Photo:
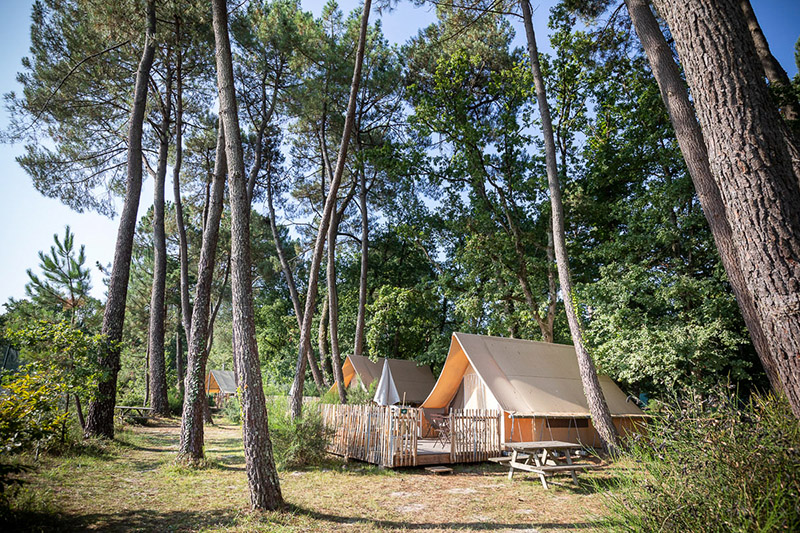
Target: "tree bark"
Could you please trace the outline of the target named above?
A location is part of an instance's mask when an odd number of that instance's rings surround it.
[[[740,0],[740,7],[743,13],[749,31],[754,43],[756,51],[767,79],[773,87],[781,89],[781,98],[785,99],[780,108],[785,119],[789,121],[796,121],[800,119],[800,105],[792,89],[792,84],[786,72],[772,53],[751,5],[750,0]]]
[[[754,345],[772,386],[776,390],[783,389],[770,354],[770,349],[762,328],[758,312],[740,266],[731,226],[726,217],[725,208],[720,191],[711,173],[706,145],[679,69],[673,59],[672,53],[647,0],[626,0],[631,19],[647,56],[654,76],[659,86],[662,98],[668,111],[679,144],[722,261]]]
[[[368,269],[369,225],[367,199],[366,173],[362,167],[360,170],[359,193],[359,205],[361,213],[361,254],[359,284],[359,295],[355,333],[354,348],[353,353],[356,355],[363,355],[364,349],[367,293]]]
[[[175,335],[175,343],[176,353],[175,358],[176,364],[177,384],[180,395],[183,396],[185,392],[184,387],[184,372],[183,349],[180,333],[180,326],[177,325]]]
[[[322,303],[318,331],[318,345],[321,368],[333,379],[333,371],[329,357],[328,340],[328,329],[327,325],[328,319],[328,311],[329,307],[327,301],[327,294]]]
[[[572,337],[576,353],[582,383],[593,423],[607,451],[614,452],[619,445],[617,433],[599,383],[594,363],[584,344],[582,329],[576,307],[573,302],[573,295],[566,246],[563,205],[561,195],[556,158],[556,149],[544,82],[539,63],[538,54],[529,1],[521,0],[523,16],[531,64],[541,121],[545,148],[546,166],[551,199],[553,239],[560,285]]]
[[[178,455],[181,460],[197,461],[203,458],[204,433],[203,424],[207,403],[205,389],[206,365],[208,355],[207,342],[209,331],[213,277],[218,243],[220,221],[224,205],[224,193],[227,161],[226,162],[224,129],[220,120],[217,139],[217,152],[209,206],[209,216],[203,233],[198,270],[198,277],[195,289],[195,303],[190,327],[194,332],[188,343],[187,371],[184,396],[180,443]]]
[[[102,327],[102,331],[110,343],[108,350],[100,358],[99,364],[106,372],[105,377],[98,383],[97,399],[90,403],[85,434],[89,436],[114,438],[114,410],[121,349],[119,344],[122,339],[133,240],[142,184],[142,139],[143,123],[147,100],[147,86],[155,52],[155,33],[156,29],[155,0],[148,0],[146,6],[146,20],[145,45],[137,71],[132,109],[128,129],[127,176],[126,192],[120,222]]]
[[[213,23],[216,47],[217,80],[219,91],[219,109],[224,129],[230,193],[231,223],[231,257],[233,329],[233,352],[237,365],[243,415],[243,442],[246,464],[246,473],[250,490],[251,508],[259,510],[278,510],[284,506],[272,451],[258,351],[255,336],[254,314],[252,292],[250,238],[250,200],[248,195],[241,135],[239,124],[228,25],[227,2],[223,0],[212,0]]]
[[[744,278],[760,316],[763,330],[770,346],[770,352],[795,416],[800,417],[800,259],[800,185],[786,138],[791,135],[773,105],[763,77],[763,71],[739,5],[733,0],[696,0],[689,3],[672,0],[657,0],[655,4],[669,25],[692,95],[708,153],[711,172],[720,191]]]
[[[336,285],[336,245],[339,220],[335,206],[332,211],[328,234],[327,287],[328,293],[330,348],[330,357],[334,374],[334,378],[341,404],[346,404],[346,390],[343,377],[341,356],[339,347],[338,332],[338,293]]]
[[[158,164],[154,179],[153,230],[154,262],[150,307],[149,334],[150,338],[150,372],[151,406],[156,414],[165,416],[169,415],[165,355],[166,289],[167,259],[165,224],[165,181],[167,169],[171,119],[172,77],[169,54],[167,54],[165,92],[161,107],[162,115],[159,149]]]
[[[309,343],[311,325],[315,304],[320,264],[331,214],[336,203],[337,195],[344,169],[350,138],[355,120],[356,102],[360,81],[366,42],[369,15],[371,8],[371,0],[365,0],[361,20],[359,39],[343,132],[335,171],[319,226],[310,268],[308,290],[305,306],[303,324],[299,346],[295,377],[291,392],[290,405],[291,414],[294,419],[302,414],[302,398],[303,384],[305,377],[305,362],[306,356],[304,352]]]
[[[180,17],[176,17],[176,34],[178,42],[176,62],[176,90],[175,133],[175,164],[173,168],[173,193],[175,205],[176,221],[179,239],[180,292],[181,310],[181,320],[187,340],[187,346],[191,341],[191,323],[192,311],[189,292],[188,241],[184,218],[181,194],[181,184],[180,175],[183,157],[182,144],[183,116],[183,78]]]

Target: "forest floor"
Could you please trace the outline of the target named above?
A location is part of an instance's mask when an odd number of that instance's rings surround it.
[[[490,463],[455,466],[453,475],[431,475],[422,468],[384,470],[362,463],[332,459],[326,465],[302,470],[280,472],[280,482],[287,509],[284,513],[250,513],[240,426],[222,424],[206,428],[207,467],[191,469],[174,464],[180,431],[178,419],[162,419],[143,426],[123,426],[114,442],[90,446],[81,452],[59,457],[43,456],[15,498],[12,530],[57,531],[69,530],[145,531],[461,531],[482,530],[526,532],[602,531],[603,495],[613,483],[618,467],[609,467],[582,475],[579,487],[567,479],[545,491],[535,475],[515,474],[513,481],[506,478],[507,469]]]

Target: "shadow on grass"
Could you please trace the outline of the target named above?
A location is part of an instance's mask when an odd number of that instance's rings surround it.
[[[143,508],[106,514],[102,513],[74,515],[36,511],[17,512],[12,516],[0,515],[0,529],[7,531],[85,531],[91,528],[106,531],[147,531],[192,530],[232,526],[240,512],[236,509],[193,511],[173,511],[163,512]]]
[[[599,522],[584,522],[558,523],[544,522],[540,523],[532,522],[499,522],[491,523],[474,521],[470,522],[421,522],[373,519],[361,517],[352,517],[320,512],[294,505],[289,505],[288,511],[298,515],[303,515],[320,522],[332,525],[355,525],[368,526],[373,529],[380,530],[389,529],[406,530],[421,530],[440,529],[457,531],[528,530],[532,528],[573,530],[578,529],[595,529],[603,523]]]

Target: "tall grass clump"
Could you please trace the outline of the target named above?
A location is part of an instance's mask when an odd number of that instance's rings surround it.
[[[800,423],[794,417],[786,400],[773,395],[755,396],[744,403],[731,396],[716,395],[711,399],[681,402],[662,406],[654,416],[645,434],[631,439],[629,452],[635,466],[622,475],[615,490],[608,492],[609,530],[635,532],[750,532],[800,531]]]
[[[292,420],[288,407],[288,397],[271,397],[268,403],[270,436],[272,441],[274,457],[277,467],[282,470],[299,468],[321,464],[325,458],[329,432],[325,427],[318,406],[312,402],[304,406],[302,417]]]

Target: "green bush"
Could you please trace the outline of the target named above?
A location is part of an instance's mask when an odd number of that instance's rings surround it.
[[[242,419],[241,403],[237,394],[227,399],[222,409],[222,415],[234,424],[239,424]]]
[[[273,398],[268,402],[270,436],[272,441],[274,458],[278,469],[289,469],[317,465],[324,461],[329,435],[324,425],[319,410],[316,405],[304,405],[303,416],[295,420],[291,419],[288,409],[288,403],[286,398]]]
[[[64,432],[68,415],[62,411],[61,406],[65,386],[58,376],[46,371],[38,369],[36,365],[28,365],[23,372],[5,376],[0,384],[0,459],[4,454],[42,446],[46,446]]]
[[[630,455],[637,465],[622,475],[615,490],[609,492],[609,530],[631,532],[667,532],[800,531],[800,423],[793,415],[786,400],[772,396],[754,397],[744,404],[736,398],[719,395],[710,399],[662,405],[649,425],[647,435],[640,435],[631,441]]]

